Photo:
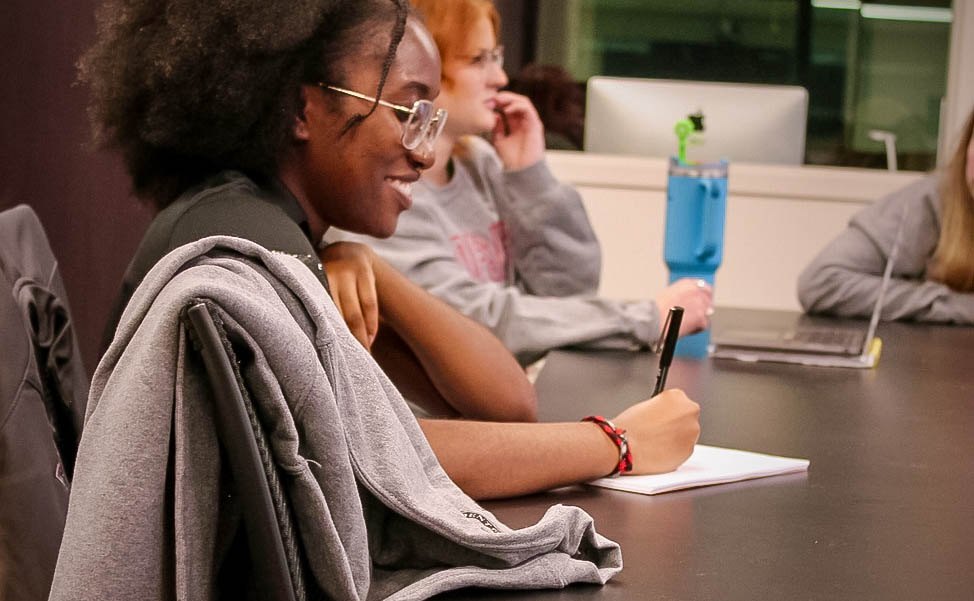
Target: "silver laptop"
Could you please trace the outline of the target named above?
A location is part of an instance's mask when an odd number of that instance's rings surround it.
[[[727,330],[714,337],[710,356],[745,361],[771,361],[822,366],[870,368],[874,366],[878,360],[880,346],[875,334],[882,310],[886,293],[899,247],[906,211],[901,214],[893,246],[885,266],[879,293],[867,329],[802,326],[791,329]]]

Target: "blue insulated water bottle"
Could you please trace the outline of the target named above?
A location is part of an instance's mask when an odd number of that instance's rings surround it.
[[[668,178],[664,257],[670,273],[670,284],[682,278],[702,279],[713,286],[715,273],[721,263],[723,246],[728,164],[726,160],[706,163],[689,163],[680,161],[677,157],[671,157]],[[676,355],[692,357],[706,357],[710,341],[710,331],[706,331],[681,338],[676,349]]]

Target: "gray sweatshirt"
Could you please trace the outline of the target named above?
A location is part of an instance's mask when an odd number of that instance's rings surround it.
[[[443,591],[472,585],[502,588],[559,588],[573,582],[604,583],[621,569],[620,547],[595,532],[591,517],[578,508],[554,505],[536,525],[513,531],[463,493],[443,471],[400,395],[363,347],[356,342],[313,273],[298,260],[238,238],[212,237],[173,250],[148,273],[124,312],[117,335],[95,372],[65,530],[51,595],[51,600],[212,599],[218,553],[227,538],[220,512],[227,500],[221,486],[219,451],[201,362],[194,357],[179,312],[198,299],[208,299],[240,351],[242,375],[266,432],[288,496],[313,580],[330,598],[348,600],[423,599]]]
[[[798,282],[798,298],[807,312],[860,317],[870,316],[877,298],[886,262],[893,245],[900,218],[905,212],[903,233],[883,307],[882,318],[886,320],[910,319],[919,321],[974,324],[974,294],[957,292],[943,284],[925,279],[927,267],[939,240],[942,207],[937,188],[937,178],[930,176],[875,202],[853,217],[848,228],[822,250],[800,276]]]
[[[654,301],[614,301],[596,296],[601,271],[601,251],[577,191],[555,179],[543,160],[520,171],[506,171],[493,148],[483,139],[471,137],[464,140],[468,153],[454,157],[455,174],[447,186],[437,187],[420,180],[414,187],[412,208],[401,215],[395,235],[385,241],[331,230],[326,240],[351,239],[368,244],[407,277],[491,330],[523,364],[533,361],[554,347],[577,346],[592,348],[634,348],[652,345],[659,331],[658,311]]]

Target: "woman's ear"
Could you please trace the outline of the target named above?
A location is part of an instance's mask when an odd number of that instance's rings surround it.
[[[312,86],[301,86],[300,97],[300,110],[296,113],[292,130],[292,135],[295,141],[306,142],[310,139],[310,129],[307,116],[315,110],[312,104],[314,95],[310,89]]]

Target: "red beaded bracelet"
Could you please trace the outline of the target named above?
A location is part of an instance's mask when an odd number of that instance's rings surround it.
[[[633,468],[632,456],[627,438],[624,430],[616,427],[613,423],[601,416],[597,415],[592,415],[584,418],[580,421],[589,421],[594,423],[600,427],[619,449],[619,461],[616,467],[609,475],[610,477],[617,476],[624,472],[630,472]]]

